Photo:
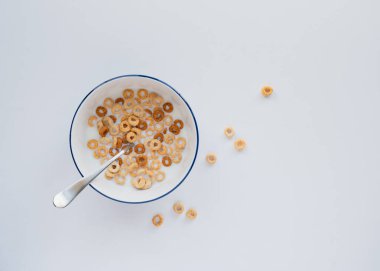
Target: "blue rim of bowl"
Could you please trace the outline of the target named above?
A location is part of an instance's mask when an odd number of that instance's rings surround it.
[[[97,190],[94,186],[90,184],[93,189],[105,197],[118,202],[132,204],[139,204],[151,202],[157,200],[166,196],[178,188],[184,181],[187,178],[193,167],[197,157],[199,144],[199,134],[197,122],[194,114],[190,106],[187,102],[181,95],[178,91],[176,91],[173,87],[161,80],[150,76],[137,74],[130,74],[128,75],[123,75],[115,77],[105,81],[98,85],[87,94],[83,99],[76,110],[72,120],[70,128],[69,141],[71,155],[75,165],[79,173],[83,178],[83,175],[78,166],[75,160],[72,148],[71,139],[72,129],[75,118],[78,111],[82,104],[92,92],[93,92],[101,86],[113,80],[125,77],[139,77],[148,78],[159,82],[165,85],[175,92],[184,102],[190,111],[194,121],[196,130],[197,141],[196,145],[196,149],[194,157],[190,167],[188,171],[183,178],[174,188],[162,195],[156,198],[147,201],[135,202],[131,202],[115,199]]]

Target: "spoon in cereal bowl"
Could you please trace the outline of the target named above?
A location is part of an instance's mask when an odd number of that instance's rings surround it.
[[[58,208],[64,208],[70,204],[79,194],[86,187],[94,180],[106,169],[115,161],[124,154],[126,150],[122,150],[109,160],[103,164],[101,168],[91,174],[80,179],[74,183],[67,187],[62,191],[55,195],[53,202],[54,206]],[[129,146],[130,149],[134,146]]]

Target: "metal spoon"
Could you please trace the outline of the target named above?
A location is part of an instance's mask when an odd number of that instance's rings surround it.
[[[122,150],[117,154],[113,157],[113,158],[109,160],[98,170],[90,175],[84,177],[80,179],[76,182],[69,186],[61,192],[55,195],[53,202],[54,206],[58,208],[63,208],[70,204],[87,185],[88,185],[107,168],[110,164],[116,160],[121,156],[128,150]],[[130,148],[133,146],[127,146]]]

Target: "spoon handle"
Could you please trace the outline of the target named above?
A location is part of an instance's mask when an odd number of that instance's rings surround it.
[[[109,160],[99,169],[95,172],[78,180],[78,181],[69,186],[59,193],[54,197],[53,202],[54,206],[58,208],[63,208],[70,204],[83,189],[89,184],[107,168],[110,164],[116,160],[125,153],[125,150],[121,150],[118,154],[116,154],[113,158]]]

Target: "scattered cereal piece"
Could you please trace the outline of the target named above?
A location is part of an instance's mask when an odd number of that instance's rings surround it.
[[[217,160],[217,157],[215,153],[208,153],[206,156],[206,161],[210,164],[215,164]]]
[[[273,92],[273,88],[269,86],[264,86],[261,90],[262,95],[266,97],[270,96]]]
[[[197,218],[197,211],[195,209],[191,208],[186,212],[186,217],[191,220],[193,220]]]
[[[96,110],[96,114],[100,117],[104,117],[107,113],[107,109],[106,108],[102,106],[98,106]]]
[[[93,115],[91,116],[90,116],[88,120],[88,124],[90,127],[94,127],[95,126],[94,121],[98,120],[97,119],[97,117]]]
[[[160,227],[163,223],[164,219],[163,215],[159,214],[155,214],[157,215],[153,216],[152,221],[153,225],[157,227]]]
[[[98,146],[98,141],[94,139],[92,139],[88,141],[87,144],[88,148],[92,150],[96,149]]]
[[[227,138],[231,139],[235,134],[235,132],[233,128],[231,127],[227,127],[226,129],[225,127],[224,134],[225,134]]]
[[[173,208],[174,212],[178,214],[182,214],[184,211],[184,204],[182,202],[178,201],[174,203]]]
[[[246,141],[243,139],[237,139],[234,144],[234,146],[237,151],[241,151],[245,149],[246,147]]]

